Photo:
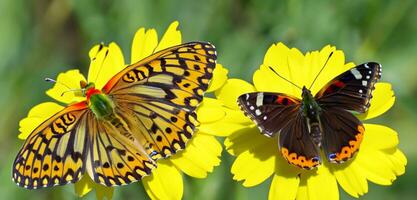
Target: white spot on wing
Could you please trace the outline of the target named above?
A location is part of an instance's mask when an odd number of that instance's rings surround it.
[[[361,79],[362,77],[361,73],[355,68],[350,70],[352,74],[353,74],[356,79]]]
[[[362,84],[363,86],[367,86],[367,84],[368,82],[364,80],[363,79]]]
[[[250,106],[250,110],[254,110],[254,106]]]
[[[362,91],[360,88],[359,93],[363,93],[363,89]]]
[[[264,95],[263,93],[258,93],[256,102],[256,106],[260,107],[261,106],[263,105],[263,101]]]
[[[256,115],[258,116],[262,114],[260,110],[258,109],[256,109],[255,112]]]
[[[368,63],[364,64],[365,68],[369,68],[368,64],[366,64]]]
[[[246,94],[246,100],[248,100],[250,96],[249,94]]]
[[[264,115],[263,120],[266,120],[267,118],[267,116],[265,116]]]

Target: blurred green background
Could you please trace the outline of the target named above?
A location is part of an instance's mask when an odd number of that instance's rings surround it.
[[[172,21],[179,20],[184,41],[202,40],[214,43],[218,49],[219,62],[229,69],[229,77],[237,77],[251,81],[252,73],[262,62],[267,48],[273,43],[281,41],[291,47],[296,47],[303,51],[321,49],[324,45],[331,44],[345,51],[347,60],[357,63],[368,61],[378,61],[384,65],[383,80],[392,83],[398,99],[393,108],[382,116],[376,122],[388,125],[398,131],[400,139],[400,147],[408,157],[408,164],[406,174],[398,178],[391,187],[379,186],[370,183],[369,193],[363,199],[417,199],[416,183],[417,179],[417,103],[417,1],[412,0],[392,1],[384,0],[360,1],[324,1],[292,0],[286,1],[268,0],[264,1],[250,0],[242,1],[236,0],[226,1],[222,0],[138,1],[121,0],[117,1],[51,0],[26,1],[22,0],[0,0],[0,7],[0,163],[0,199],[74,199],[73,186],[59,187],[34,191],[30,191],[17,187],[11,180],[11,167],[14,157],[22,143],[17,137],[19,120],[25,116],[30,108],[39,103],[51,99],[43,93],[52,85],[43,81],[44,77],[55,77],[59,73],[72,68],[79,68],[85,75],[89,64],[88,51],[93,45],[102,42],[107,43],[114,41],[118,43],[129,61],[131,39],[139,27],[156,28],[160,36]],[[185,186],[184,199],[267,199],[270,181],[248,189],[233,181],[229,170],[233,159],[223,151],[223,162],[205,181],[185,177]],[[115,189],[114,199],[148,199],[141,186],[137,184]],[[351,197],[341,191],[341,199],[351,199]],[[84,199],[94,199],[96,194],[90,193]]]

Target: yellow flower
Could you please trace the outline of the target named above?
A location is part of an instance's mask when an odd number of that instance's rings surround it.
[[[201,131],[197,131],[193,137],[188,143],[186,149],[167,159],[163,160],[158,160],[157,167],[150,176],[144,177],[142,181],[148,195],[153,199],[182,199],[183,187],[182,173],[198,178],[205,178],[209,172],[212,172],[213,168],[220,164],[220,157],[222,149],[221,145],[214,136],[207,132]],[[88,82],[94,82],[97,88],[102,88],[116,73],[120,71],[126,66],[121,50],[118,45],[111,42],[108,46],[100,45],[96,45],[90,50],[89,55],[91,61],[88,74]],[[132,46],[131,63],[134,63],[148,56],[157,51],[176,45],[181,44],[181,33],[177,28],[179,24],[176,20],[169,27],[159,42],[156,31],[152,29],[146,31],[143,27],[137,31],[133,40]],[[54,87],[46,92],[51,97],[65,104],[68,104],[85,100],[80,93],[72,92],[62,93],[70,88],[73,89],[79,89],[81,80],[86,81],[86,78],[77,70],[70,70],[58,75],[57,82]],[[20,121],[19,138],[24,139],[41,123],[63,108],[62,106],[52,102],[45,102],[33,107],[28,114],[28,116]],[[96,183],[86,174],[80,181],[75,184],[75,192],[80,197],[95,189],[97,199],[111,199],[114,188],[102,186]],[[218,100],[210,98],[204,98],[202,103],[197,111],[201,125],[205,124],[209,125],[217,120],[221,118],[226,114],[212,111],[219,107]],[[226,80],[228,71],[219,64],[217,64],[208,92],[212,92],[222,87]]]
[[[235,181],[243,181],[243,186],[250,187],[260,184],[271,177],[272,181],[269,192],[269,199],[339,199],[338,186],[353,197],[358,197],[368,192],[368,181],[382,185],[390,185],[397,177],[405,172],[406,158],[397,147],[399,141],[395,131],[385,126],[374,124],[364,124],[366,132],[359,151],[354,158],[343,164],[332,164],[325,161],[316,170],[304,170],[289,164],[279,153],[277,138],[268,138],[262,135],[254,124],[241,113],[235,100],[242,94],[257,91],[279,92],[301,98],[301,90],[280,78],[270,70],[269,66],[273,67],[279,74],[300,86],[309,86],[318,73],[331,52],[333,54],[311,91],[313,95],[317,92],[328,82],[341,73],[353,67],[354,63],[345,63],[344,53],[331,46],[325,46],[322,50],[309,52],[304,55],[298,50],[294,48],[290,49],[280,42],[271,46],[265,55],[264,62],[254,74],[253,78],[254,86],[240,79],[229,79],[220,90],[216,91],[216,97],[223,103],[223,107],[229,115],[220,120],[221,125],[209,127],[211,132],[220,132],[227,137],[224,143],[228,152],[236,157],[231,169]],[[394,94],[389,83],[376,83],[370,108],[366,113],[357,117],[363,120],[367,120],[381,115],[393,105],[395,98]]]

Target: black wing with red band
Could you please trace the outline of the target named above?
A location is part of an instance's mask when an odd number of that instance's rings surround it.
[[[336,163],[341,163],[351,159],[359,149],[365,130],[362,122],[349,111],[363,113],[367,111],[370,105],[370,101],[372,97],[372,92],[377,81],[380,79],[382,70],[380,64],[373,62],[363,64],[359,65],[345,72],[331,81],[316,95],[316,99],[322,109],[321,120],[323,131],[323,149],[329,161]]]
[[[272,137],[288,123],[288,117],[292,116],[298,112],[300,105],[300,101],[293,97],[278,93],[260,92],[254,92],[241,95],[238,99],[238,103],[240,107],[249,118],[256,123],[261,132],[268,137]]]
[[[315,167],[321,163],[319,152],[319,148],[314,143],[309,135],[306,120],[300,112],[300,101],[296,98],[277,93],[261,92],[255,92],[242,95],[238,98],[238,103],[246,115],[250,117],[251,120],[255,122],[262,133],[270,138],[279,132],[279,145],[280,151],[284,158],[291,164],[298,166],[302,168],[311,169]]]
[[[357,112],[362,113],[366,112],[370,105],[370,100],[372,97],[372,92],[374,88],[375,83],[380,79],[382,70],[380,64],[373,62],[369,62],[357,66],[345,72],[328,83],[322,90],[317,93],[315,97],[321,107],[325,108],[328,107],[335,107]]]

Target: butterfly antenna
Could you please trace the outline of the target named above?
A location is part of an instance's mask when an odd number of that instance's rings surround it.
[[[48,78],[43,79],[47,82],[50,82],[62,85],[63,86],[70,90],[71,90],[71,88],[65,84],[60,82],[57,82],[56,80],[49,78]]]
[[[288,82],[298,88],[302,90],[302,88],[289,80],[284,77],[280,75],[270,66],[269,67],[271,71],[272,71],[278,76],[284,80]]]
[[[65,91],[61,93],[61,97],[62,96],[66,93],[68,92],[72,92],[81,91],[82,92],[86,89],[71,89],[66,91]]]
[[[310,91],[311,88],[314,84],[317,79],[327,64],[329,60],[333,54],[333,52],[331,52],[328,57],[323,66],[319,72],[316,76],[309,88]]]

